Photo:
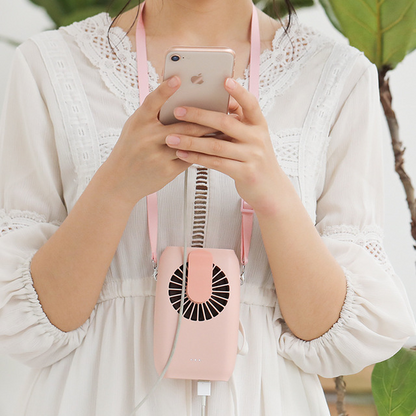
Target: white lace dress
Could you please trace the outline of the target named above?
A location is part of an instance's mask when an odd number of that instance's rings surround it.
[[[15,416],[127,416],[158,378],[153,363],[153,313],[155,282],[153,278],[144,199],[134,208],[92,315],[80,328],[66,334],[52,325],[44,313],[33,286],[29,267],[32,256],[58,228],[100,165],[106,160],[125,122],[138,106],[136,56],[122,30],[115,27],[111,35],[118,57],[111,52],[106,39],[109,16],[101,14],[68,27],[35,36],[17,49],[0,129],[0,353],[7,353],[33,368],[18,403]],[[208,403],[208,415],[234,415],[233,382],[240,416],[305,416],[330,415],[316,373],[327,377],[356,372],[365,366],[393,355],[415,331],[413,316],[403,286],[389,264],[382,246],[382,178],[380,116],[376,68],[356,49],[339,44],[295,22],[289,40],[280,29],[276,34],[272,48],[261,55],[260,105],[267,119],[277,159],[291,180],[329,250],[342,266],[348,281],[348,291],[339,321],[325,334],[309,343],[295,337],[283,322],[258,224],[255,219],[246,283],[242,286],[240,318],[245,328],[249,349],[248,355],[238,357],[232,382],[215,382]],[[189,193],[189,239],[194,247],[233,248],[240,253],[240,200],[230,177],[195,165],[190,168]],[[200,414],[199,400],[195,395],[195,382],[165,379],[137,415],[187,416]],[[166,246],[182,244],[183,175],[159,191],[159,256]],[[151,91],[158,85],[157,75],[149,62]]]

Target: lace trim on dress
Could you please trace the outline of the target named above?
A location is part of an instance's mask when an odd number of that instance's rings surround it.
[[[132,45],[126,33],[120,27],[112,27],[109,33],[111,43],[114,47],[114,52],[108,43],[107,31],[112,19],[107,13],[102,13],[61,29],[73,36],[80,49],[93,65],[98,68],[103,81],[110,91],[122,101],[127,115],[131,116],[138,106],[139,102],[136,59],[136,53],[132,51]],[[289,31],[290,38],[284,34],[283,28],[278,29],[272,42],[272,49],[263,51],[261,55],[260,66],[260,105],[265,115],[270,108],[274,98],[284,93],[295,81],[300,71],[310,57],[334,41],[298,23],[297,19],[293,19],[293,23]],[[158,76],[152,64],[147,61],[149,76],[149,88],[152,92],[158,85]],[[248,84],[249,66],[245,72],[244,78],[237,80],[247,88]]]
[[[324,166],[325,162],[326,152],[330,141],[329,132],[332,118],[349,72],[354,64],[356,59],[361,53],[347,45],[336,44],[334,47],[325,65],[311,105],[303,127],[300,144],[299,165],[299,174],[302,200],[313,221],[316,221],[316,188],[319,172],[325,170]]]
[[[289,36],[285,35],[283,29],[278,29],[272,42],[272,49],[263,51],[261,56],[259,85],[260,85],[259,103],[263,113],[266,116],[272,107],[273,102],[275,98],[284,94],[295,82],[302,69],[311,57],[329,45],[334,43],[333,40],[306,26],[300,24],[295,16],[288,32]],[[249,66],[245,72],[244,80],[241,84],[248,89],[248,82]]]
[[[298,177],[299,175],[299,145],[302,129],[300,128],[292,128],[290,129],[286,129],[275,132],[270,131],[270,135],[275,154],[279,164],[287,176]]]
[[[62,117],[65,132],[78,179],[77,198],[82,193],[99,167],[99,153],[97,135],[95,124],[86,94],[76,65],[67,43],[59,31],[48,31],[35,36],[31,39],[37,44],[48,72],[57,100]]]
[[[136,53],[132,51],[132,45],[126,33],[119,27],[112,27],[109,33],[109,38],[115,50],[112,50],[107,38],[107,32],[111,22],[110,16],[106,13],[101,13],[83,21],[74,23],[61,29],[73,36],[80,49],[93,65],[98,68],[102,79],[106,86],[114,95],[122,100],[125,111],[128,116],[132,115],[139,105],[139,96],[137,76]],[[149,82],[149,92],[153,91],[158,86],[158,75],[152,66],[148,62]]]
[[[349,225],[337,225],[335,226],[329,226],[324,229],[321,235],[324,237],[328,237],[343,241],[354,243],[364,248],[371,256],[375,258],[381,267],[391,276],[396,275],[390,263],[384,249],[382,241],[383,241],[383,232],[382,228],[376,225],[371,225],[367,226],[362,229],[358,227]]]
[[[121,129],[109,129],[99,133],[98,137],[98,141],[100,157],[101,165],[106,161],[113,149],[117,141],[121,134]]]
[[[10,212],[6,212],[4,209],[0,209],[0,237],[17,230],[23,228],[27,227],[34,224],[47,222],[45,217],[34,212],[29,211],[11,210]]]

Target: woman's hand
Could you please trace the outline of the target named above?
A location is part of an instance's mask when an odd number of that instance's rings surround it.
[[[165,81],[154,91],[147,96],[143,103],[127,121],[124,126],[121,135],[108,159],[101,168],[103,182],[114,192],[118,200],[132,206],[145,196],[158,191],[188,167],[189,163],[178,158],[175,151],[169,148],[165,143],[166,135],[183,135],[189,137],[198,137],[213,132],[213,128],[186,122],[182,122],[170,125],[163,125],[158,119],[159,111],[168,98],[176,92],[180,85],[180,79],[176,76]]]
[[[270,138],[267,123],[262,113],[256,98],[232,79],[228,78],[224,86],[231,95],[230,109],[234,114],[227,114],[187,107],[180,107],[175,110],[175,118],[185,121],[209,127],[216,131],[223,132],[223,135],[215,137],[195,137],[185,134],[170,134],[166,139],[167,146],[177,150],[176,156],[184,162],[199,164],[226,174],[235,180],[236,188],[241,197],[257,212],[271,213],[277,206],[277,189],[283,183],[287,184],[288,179],[278,164]]]

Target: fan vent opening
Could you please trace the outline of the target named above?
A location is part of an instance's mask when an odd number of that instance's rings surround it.
[[[219,315],[228,303],[230,292],[229,282],[225,274],[217,265],[213,264],[212,273],[212,293],[210,299],[203,303],[194,303],[187,295],[187,291],[185,293],[183,313],[183,317],[195,321],[203,321],[211,319]],[[181,265],[174,273],[170,279],[168,293],[170,301],[174,309],[179,313],[183,278],[183,265]],[[186,277],[185,288],[187,289],[188,279]],[[188,263],[186,263],[187,273],[188,276]]]

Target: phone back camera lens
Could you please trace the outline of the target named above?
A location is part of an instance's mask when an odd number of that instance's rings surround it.
[[[172,61],[176,62],[180,60],[180,56],[176,55],[172,55],[171,58]]]

